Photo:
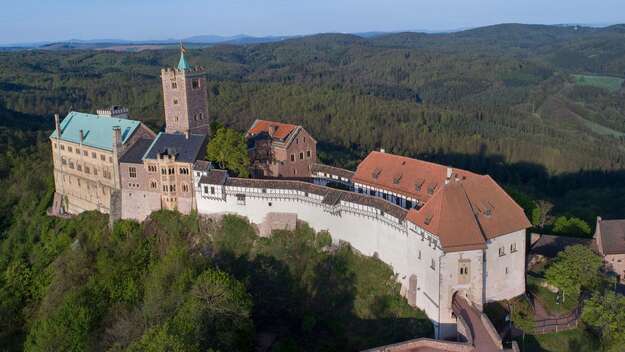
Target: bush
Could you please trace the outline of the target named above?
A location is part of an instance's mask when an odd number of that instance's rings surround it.
[[[560,216],[554,221],[552,232],[558,235],[564,235],[580,237],[589,237],[591,234],[591,229],[589,225],[583,220],[575,217],[568,218],[564,216]]]

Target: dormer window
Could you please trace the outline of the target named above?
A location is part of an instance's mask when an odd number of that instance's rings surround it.
[[[428,194],[431,195],[432,195],[437,187],[437,183],[432,183],[434,184],[430,184],[430,186],[428,188]]]
[[[382,171],[381,169],[377,168],[373,171],[372,176],[374,179],[378,179],[378,178],[380,175]]]
[[[423,179],[418,179],[415,183],[415,190],[418,192],[420,192],[423,184],[424,184],[425,180]]]
[[[402,178],[402,174],[398,174],[400,175],[396,175],[393,179],[393,183],[395,184],[399,184]]]
[[[431,222],[433,218],[433,215],[429,215],[428,217],[427,215],[424,221],[425,225],[429,225]]]

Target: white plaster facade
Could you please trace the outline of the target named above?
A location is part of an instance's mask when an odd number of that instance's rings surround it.
[[[248,218],[252,223],[262,224],[268,213],[294,213],[317,231],[325,230],[330,233],[334,242],[345,241],[365,255],[376,256],[391,266],[402,286],[402,294],[407,298],[409,303],[423,310],[432,321],[438,338],[454,337],[456,333],[456,319],[452,314],[451,301],[457,291],[481,309],[484,302],[512,298],[525,291],[524,268],[525,230],[498,237],[490,241],[485,249],[446,253],[441,246],[439,238],[409,221],[403,221],[376,208],[341,200],[335,205],[323,204],[323,196],[294,189],[278,189],[255,187],[242,187],[219,184],[199,183],[200,177],[204,173],[194,172],[197,207],[199,214],[234,214]],[[500,257],[498,253],[501,246],[506,247],[506,254]],[[510,254],[510,246],[518,249]]]

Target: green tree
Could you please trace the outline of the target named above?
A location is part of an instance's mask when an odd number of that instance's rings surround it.
[[[604,295],[595,292],[592,297],[585,302],[582,315],[582,321],[601,336],[602,344],[606,347],[608,351],[621,351],[625,343],[625,297],[608,290]]]
[[[591,232],[590,226],[584,221],[578,218],[574,217],[568,218],[564,216],[560,216],[554,221],[553,230],[553,234],[585,237],[590,236]]]
[[[568,246],[564,251],[558,253],[557,257],[549,266],[545,272],[545,276],[548,282],[562,290],[565,295],[565,299],[576,299],[578,298],[582,288],[590,288],[597,284],[600,279],[600,274],[599,270],[602,265],[602,259],[597,255],[588,247],[581,245]]]
[[[248,155],[246,142],[244,136],[240,133],[232,129],[223,127],[218,129],[214,136],[207,146],[206,155],[207,159],[216,163],[221,167],[233,172],[241,177],[248,177],[250,161]]]

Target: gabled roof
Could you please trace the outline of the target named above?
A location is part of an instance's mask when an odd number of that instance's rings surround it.
[[[505,191],[488,176],[475,175],[463,181],[452,181],[443,185],[420,210],[412,209],[408,212],[407,219],[415,224],[440,238],[441,245],[445,251],[457,251],[484,248],[487,241],[493,238],[531,227],[530,223],[521,207],[516,204],[505,192]]]
[[[485,241],[482,235],[478,224],[466,195],[460,183],[455,182],[444,186],[419,210],[410,209],[407,215],[407,219],[422,228],[439,237],[442,248],[446,251],[452,251],[480,249],[485,248]]]
[[[145,154],[143,159],[157,159],[159,154],[164,154],[175,155],[177,161],[183,162],[194,163],[200,156],[204,152],[204,148],[206,143],[206,135],[192,134],[186,135],[178,133],[165,133],[161,132],[157,136]]]
[[[271,138],[281,140],[285,140],[294,130],[301,126],[272,121],[264,120],[256,120],[248,131],[247,134],[248,137],[258,135],[264,133],[268,134]]]
[[[91,114],[71,111],[63,120],[60,124],[61,134],[61,140],[76,143],[80,143],[80,131],[83,131],[84,140],[82,142],[84,145],[105,150],[112,151],[113,137],[113,128],[117,126],[121,128],[121,134],[122,144],[126,143],[130,137],[141,124],[139,121]],[[57,134],[56,129],[49,137],[56,139]]]
[[[600,220],[598,224],[601,237],[602,251],[605,254],[625,254],[625,220]]]
[[[353,182],[371,185],[404,195],[425,202],[433,196],[436,191],[444,185],[449,172],[452,179],[466,179],[477,175],[465,170],[448,168],[442,165],[387,153],[374,151],[369,154],[358,166],[356,172],[352,178]]]

